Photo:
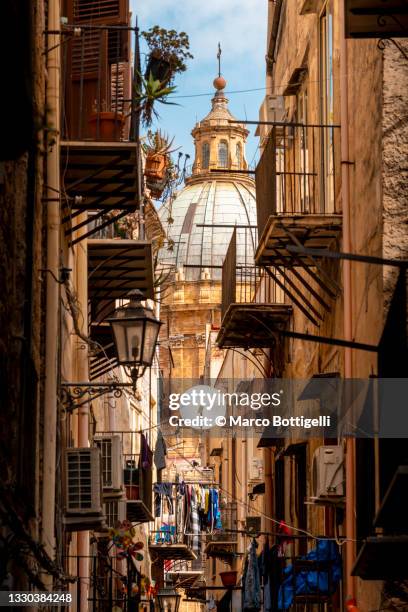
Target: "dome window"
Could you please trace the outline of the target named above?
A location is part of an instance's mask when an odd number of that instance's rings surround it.
[[[204,142],[202,146],[202,167],[203,169],[207,169],[209,168],[210,154],[209,142]]]
[[[223,140],[219,142],[218,149],[218,166],[221,168],[227,168],[228,166],[228,145],[227,141]]]
[[[237,143],[236,148],[236,160],[237,168],[240,169],[242,168],[242,148],[241,143]]]

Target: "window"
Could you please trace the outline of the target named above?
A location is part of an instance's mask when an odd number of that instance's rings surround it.
[[[300,174],[298,185],[300,204],[302,213],[307,213],[311,212],[310,207],[310,193],[313,193],[312,175],[310,176],[311,170],[309,166],[308,127],[298,127],[296,131],[298,157],[297,164]],[[304,86],[298,91],[296,104],[297,104],[296,112],[297,122],[305,126],[308,124],[308,99],[306,86]]]
[[[209,168],[210,154],[209,142],[204,142],[202,146],[202,167],[203,169],[207,169]]]
[[[242,148],[241,143],[237,143],[236,148],[236,160],[237,168],[240,169],[242,168]]]
[[[333,125],[333,115],[333,21],[330,6],[330,2],[327,2],[320,17],[320,93],[321,123],[325,125]],[[322,129],[323,172],[322,197],[321,208],[323,212],[333,212],[334,208],[334,153],[333,128],[329,128]]]
[[[219,142],[218,149],[218,166],[221,168],[227,168],[228,166],[228,143],[223,140]]]

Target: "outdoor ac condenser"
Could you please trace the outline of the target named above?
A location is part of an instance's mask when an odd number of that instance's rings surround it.
[[[122,441],[120,435],[102,435],[94,438],[95,445],[100,449],[101,457],[101,471],[103,492],[109,495],[122,494],[123,488],[123,472],[122,449]]]
[[[312,470],[312,497],[317,500],[321,499],[336,498],[340,498],[344,496],[344,454],[342,445],[331,445],[329,446],[322,446],[316,449],[313,457]]]
[[[66,491],[66,514],[78,516],[95,515],[102,515],[101,473],[100,470],[100,450],[96,447],[88,448],[72,448],[66,449],[65,458]]]

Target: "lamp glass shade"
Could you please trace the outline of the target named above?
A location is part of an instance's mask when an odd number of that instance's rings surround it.
[[[122,365],[136,368],[143,367],[150,367],[152,363],[161,323],[155,316],[152,309],[143,307],[139,302],[132,301],[127,305],[116,309],[113,315],[108,321],[111,325],[117,352],[118,362]]]
[[[178,612],[180,606],[181,596],[173,588],[169,588],[165,587],[158,592],[157,599],[158,603],[160,612]]]

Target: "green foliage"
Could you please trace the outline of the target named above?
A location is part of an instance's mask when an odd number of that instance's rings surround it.
[[[146,153],[157,154],[169,155],[177,149],[172,149],[174,138],[170,140],[169,136],[161,130],[151,131],[150,129],[147,133],[147,142],[143,145]]]
[[[150,51],[154,57],[162,59],[169,63],[171,75],[170,80],[178,72],[183,72],[187,70],[186,60],[193,59],[193,55],[189,51],[190,45],[188,35],[184,32],[177,32],[175,29],[167,30],[156,25],[147,31],[143,31],[142,35],[146,41]]]
[[[138,109],[141,113],[141,118],[143,123],[146,127],[150,126],[153,120],[153,117],[159,118],[159,115],[157,111],[154,107],[155,102],[170,105],[176,105],[176,104],[167,100],[167,97],[176,91],[176,87],[172,86],[165,86],[158,80],[154,79],[151,73],[146,81],[139,73],[140,81],[140,87],[136,86],[135,99],[138,106]]]

